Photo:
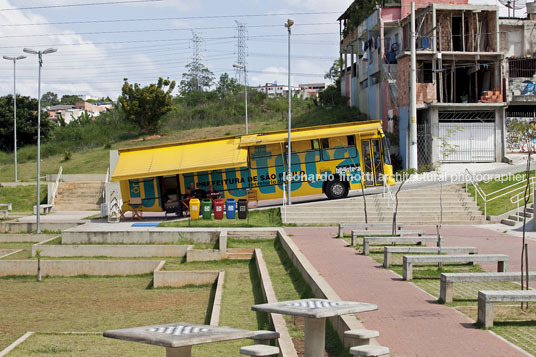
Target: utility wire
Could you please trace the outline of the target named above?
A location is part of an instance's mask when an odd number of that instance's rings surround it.
[[[75,7],[90,6],[111,5],[115,5],[135,3],[155,2],[159,2],[164,0],[129,0],[125,1],[114,1],[106,2],[88,3],[72,4],[54,5],[34,6],[30,7],[14,8],[6,8],[0,9],[0,11],[9,11],[26,10],[47,9],[58,8]]]
[[[71,21],[57,22],[28,23],[18,24],[2,24],[0,27],[32,26],[59,25],[82,24],[107,23],[135,22],[150,21],[180,20],[212,19],[225,18],[261,17],[284,16],[314,15],[334,14],[338,14],[341,12],[314,12],[292,13],[250,14],[203,16],[177,17],[146,18],[124,19],[96,20]]]
[[[152,32],[161,32],[180,31],[203,30],[212,30],[231,29],[235,29],[235,26],[220,26],[220,27],[180,28],[149,29],[135,30],[126,30],[104,31],[73,33],[65,33],[43,34],[17,35],[0,36],[0,38],[18,38],[37,37],[60,36],[87,35],[117,34],[132,33],[137,33],[141,32],[145,33]],[[329,25],[333,25],[336,23],[308,23],[306,24],[296,24],[296,26],[312,26]],[[277,25],[259,25],[247,26],[250,28],[257,28],[278,27],[282,27],[278,23]]]

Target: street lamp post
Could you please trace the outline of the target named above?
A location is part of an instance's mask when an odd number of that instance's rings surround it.
[[[248,133],[248,100],[247,95],[248,90],[247,81],[247,69],[245,65],[243,64],[233,64],[234,69],[235,68],[242,69],[244,72],[244,76],[245,96],[245,122],[246,136]]]
[[[14,178],[15,182],[18,182],[17,165],[17,129],[16,112],[17,114],[16,105],[16,64],[17,60],[21,60],[26,58],[26,56],[19,56],[15,57],[3,56],[4,59],[8,60],[13,61],[13,85],[14,89],[13,93],[14,107]]]
[[[53,48],[49,48],[43,51],[37,51],[28,48],[24,48],[23,51],[26,53],[38,55],[38,117],[37,140],[37,202],[36,217],[37,215],[36,224],[36,232],[40,234],[40,132],[41,110],[41,75],[42,59],[42,55],[56,52],[58,50]]]
[[[288,30],[288,178],[288,205],[292,205],[291,198],[291,184],[292,180],[291,161],[291,74],[291,46],[291,28],[295,21],[291,19],[287,19],[285,26]]]

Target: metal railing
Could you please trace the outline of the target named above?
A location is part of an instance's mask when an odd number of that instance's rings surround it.
[[[519,211],[519,203],[521,200],[520,195],[524,195],[524,191],[527,184],[527,179],[523,180],[497,190],[490,193],[485,193],[479,185],[470,171],[467,168],[465,171],[469,176],[469,184],[473,185],[475,190],[475,194],[478,203],[478,197],[480,197],[484,204],[484,215],[487,220],[487,204],[495,200],[506,196],[510,197],[510,202],[515,203],[514,201],[515,197],[517,199],[518,213]],[[529,178],[530,185],[532,190],[534,190],[534,186],[536,182],[536,177],[531,177],[533,178]],[[466,181],[466,193],[467,191],[468,184]]]
[[[62,166],[60,166],[56,179],[55,183],[54,183],[51,197],[49,203],[50,205],[54,206],[55,200],[55,199],[57,196],[59,185],[60,182],[62,177]]]
[[[519,215],[520,211],[520,204],[518,204],[522,201],[525,201],[525,199],[530,200],[531,195],[533,194],[536,182],[536,177],[531,177],[529,180],[529,188],[528,192],[524,192],[526,191],[526,184],[527,180],[523,181],[525,184],[523,187],[523,191],[515,195],[510,198],[510,202],[517,205],[516,210],[516,215],[520,216]]]

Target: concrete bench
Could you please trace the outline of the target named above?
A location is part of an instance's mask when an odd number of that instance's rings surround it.
[[[280,350],[278,347],[270,346],[261,344],[259,345],[253,345],[247,346],[240,348],[240,354],[254,356],[258,356],[265,357],[277,355],[279,354]]]
[[[42,214],[46,214],[50,213],[53,207],[51,204],[41,204],[40,207],[40,213]],[[37,205],[34,205],[33,208],[33,214],[36,215],[37,213]]]
[[[8,204],[0,204],[0,219],[7,219],[9,215],[9,211],[13,210],[12,209],[12,204],[10,203],[6,203]]]
[[[441,249],[441,253],[452,253],[477,254],[479,250],[475,247],[428,247],[424,246],[418,247],[413,247],[405,246],[401,247],[393,246],[384,246],[384,261],[383,266],[388,269],[392,264],[392,254],[395,253],[425,254],[435,253],[438,254]]]
[[[500,302],[536,302],[536,290],[482,290],[478,292],[478,322],[482,323],[485,328],[489,328],[493,327],[493,303]]]
[[[369,345],[372,338],[379,337],[379,333],[377,330],[359,329],[355,329],[353,330],[348,330],[344,332],[344,338],[347,339],[350,345],[355,346]]]
[[[490,272],[488,273],[442,273],[440,277],[440,302],[449,303],[453,301],[453,283],[472,282],[508,282],[512,281],[517,282],[521,281],[521,272]],[[536,278],[536,271],[528,273],[530,278]]]
[[[359,346],[351,347],[349,351],[350,354],[356,356],[362,356],[375,357],[384,356],[388,355],[390,351],[388,347],[381,346],[367,345],[362,345],[364,346]]]
[[[11,211],[12,209],[12,204],[10,203],[6,203],[8,204],[0,204],[0,209],[5,210]]]
[[[339,223],[338,230],[338,236],[339,238],[343,237],[345,228],[353,228],[365,230],[372,230],[369,228],[379,229],[377,228],[388,229],[392,229],[392,223],[365,223],[349,222],[345,222],[343,223]],[[402,224],[397,224],[395,229],[399,230],[403,228]]]
[[[370,245],[373,243],[377,243],[388,244],[386,243],[395,244],[421,244],[425,242],[437,242],[437,236],[429,236],[408,237],[404,236],[395,236],[363,237],[363,255],[369,255],[370,251]]]
[[[497,269],[499,272],[503,272],[507,271],[509,258],[507,255],[501,254],[469,254],[465,255],[415,255],[403,256],[403,280],[413,280],[413,264],[426,263],[430,264],[433,263],[465,263],[488,262],[497,262]]]
[[[261,330],[257,331],[256,330],[256,335],[250,338],[255,341],[256,344],[270,345],[270,341],[272,340],[276,340],[280,338],[280,333],[275,331]]]

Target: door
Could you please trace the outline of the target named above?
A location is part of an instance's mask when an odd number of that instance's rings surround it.
[[[364,180],[365,186],[383,185],[383,167],[381,157],[381,146],[380,139],[371,139],[367,140],[362,140],[362,146],[363,164],[364,162],[362,173],[364,176]]]
[[[441,144],[440,147],[440,158],[442,162],[491,162],[495,161],[495,151],[496,147],[495,134],[495,122],[467,122],[463,123],[439,122],[439,136]]]

